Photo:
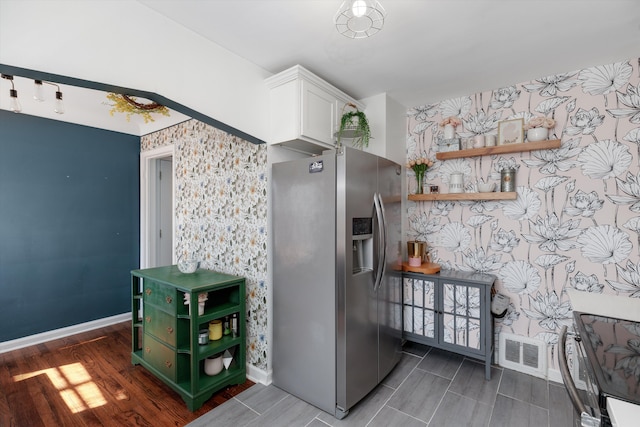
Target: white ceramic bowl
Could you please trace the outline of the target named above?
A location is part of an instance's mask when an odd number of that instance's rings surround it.
[[[477,184],[479,192],[484,193],[491,192],[493,191],[495,187],[495,183],[491,182],[491,183],[478,182],[480,183]]]

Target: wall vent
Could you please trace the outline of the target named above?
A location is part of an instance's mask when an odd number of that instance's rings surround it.
[[[546,343],[541,341],[513,334],[501,333],[499,336],[499,365],[506,368],[511,369],[538,377],[546,378],[547,374],[546,369]]]

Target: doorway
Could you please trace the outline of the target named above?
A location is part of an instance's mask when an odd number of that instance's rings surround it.
[[[170,145],[141,153],[140,176],[140,240],[141,244],[140,263],[140,268],[148,268],[166,265],[175,264],[174,249],[175,232],[173,227],[174,207],[174,188],[173,184],[174,168],[174,146]]]
[[[156,197],[155,203],[152,202],[151,206],[154,206],[156,220],[154,233],[157,237],[156,246],[156,266],[169,265],[173,264],[173,241],[172,237],[173,223],[172,198],[173,176],[172,157],[165,157],[167,158],[156,159],[156,171],[155,175]]]

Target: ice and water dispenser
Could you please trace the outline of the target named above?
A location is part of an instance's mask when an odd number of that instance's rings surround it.
[[[352,225],[353,270],[352,274],[357,274],[366,271],[373,271],[373,219],[369,217],[370,218],[353,218]]]

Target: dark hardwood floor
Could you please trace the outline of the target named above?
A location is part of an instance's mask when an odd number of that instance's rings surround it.
[[[9,352],[0,354],[0,427],[117,426],[147,426],[152,427],[183,426],[254,384],[248,380],[243,384],[225,389],[217,393],[195,412],[190,412],[180,396],[142,367],[131,365],[131,329],[129,321],[103,328]]]

